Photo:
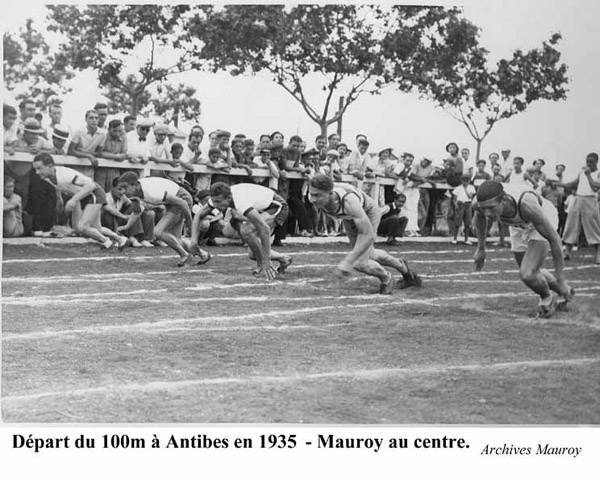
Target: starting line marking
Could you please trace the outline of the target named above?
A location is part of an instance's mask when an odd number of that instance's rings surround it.
[[[61,262],[96,261],[126,260],[139,261],[147,260],[176,258],[176,254],[157,254],[146,256],[139,255],[131,256],[124,255],[112,256],[100,256],[53,258],[23,259],[16,259],[2,260],[3,264],[30,263]],[[388,250],[388,252],[401,255],[406,254],[446,254],[469,253],[474,252],[474,249],[470,250],[452,250],[430,251],[423,250],[417,251],[395,251]],[[348,253],[347,249],[342,251],[313,251],[285,252],[286,255],[298,256],[305,255],[317,255],[321,254],[328,255],[344,255]],[[217,258],[246,257],[248,253],[244,252],[225,254],[211,254]],[[504,253],[505,251],[494,249],[492,250],[486,250],[486,253]]]
[[[36,283],[88,282],[89,279],[93,279],[97,282],[111,282],[127,280],[137,281],[131,277],[154,275],[184,274],[199,274],[214,273],[214,269],[210,268],[198,269],[183,268],[178,270],[138,272],[99,274],[72,275],[37,277],[10,277],[2,279],[2,283],[19,283],[23,282]],[[445,273],[441,274],[420,274],[422,278],[452,277],[469,276],[508,274],[518,273],[519,269],[506,269],[508,270],[488,271],[473,271],[449,274]],[[598,265],[592,264],[573,267],[565,267],[564,271],[573,271],[592,268],[598,268]],[[317,264],[313,265],[292,265],[291,268],[330,267],[336,267],[335,264]],[[452,263],[452,261],[434,261],[437,263]],[[222,287],[236,287],[235,285],[225,286]],[[288,284],[293,284],[291,280]],[[408,261],[410,265],[413,262]]]
[[[475,294],[465,294],[457,296],[445,296],[423,299],[404,299],[400,301],[395,301],[380,303],[333,305],[278,311],[245,314],[233,316],[209,316],[194,318],[169,319],[152,322],[146,322],[123,325],[88,326],[82,328],[51,331],[39,331],[14,334],[3,334],[4,342],[11,341],[29,340],[66,337],[78,335],[103,334],[129,332],[137,332],[156,333],[186,330],[191,331],[197,329],[184,325],[197,324],[208,324],[221,323],[225,324],[236,321],[249,321],[255,319],[259,319],[315,313],[330,310],[337,311],[358,309],[415,305],[420,305],[438,307],[440,302],[452,300],[480,300],[498,298],[516,297],[528,294],[524,292],[517,293]]]
[[[93,387],[25,395],[6,396],[1,399],[3,404],[19,403],[53,397],[68,398],[100,394],[123,392],[141,392],[174,391],[197,386],[230,385],[279,384],[335,379],[378,380],[388,378],[407,378],[424,375],[434,375],[455,372],[489,372],[518,369],[530,369],[559,367],[571,367],[591,365],[600,362],[600,358],[579,358],[567,360],[534,360],[514,361],[486,364],[442,365],[408,368],[385,368],[302,374],[275,376],[270,375],[252,376],[241,378],[216,378],[174,381],[161,381]]]

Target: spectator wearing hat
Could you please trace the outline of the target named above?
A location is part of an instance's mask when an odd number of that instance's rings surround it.
[[[43,152],[49,152],[53,147],[52,143],[40,136],[43,132],[40,123],[33,117],[25,120],[22,126],[23,131],[21,137],[13,144],[15,152],[23,152],[35,154]],[[5,160],[4,165],[4,172],[5,176],[11,176],[15,181],[15,192],[21,196],[23,206],[27,206],[29,199],[30,171],[31,165],[11,160]]]
[[[458,244],[457,240],[460,227],[464,224],[463,232],[465,245],[470,245],[469,236],[472,218],[472,200],[476,193],[475,188],[470,183],[471,177],[467,174],[463,174],[461,178],[461,185],[453,189],[452,194],[452,201],[454,205],[454,210],[453,239],[452,244]]]
[[[153,132],[153,136],[150,142],[150,161],[158,163],[164,163],[175,167],[179,164],[173,162],[170,144],[167,139],[169,132],[169,127],[162,123],[154,125]]]
[[[131,131],[126,134],[127,142],[127,156],[132,163],[146,164],[150,159],[151,153],[150,149],[152,139],[150,134],[151,130],[154,125],[154,122],[147,118],[143,118],[138,120],[135,131]]]
[[[3,103],[3,139],[4,151],[11,155],[14,154],[14,147],[18,140],[18,132],[17,113],[15,108],[7,104]]]
[[[68,140],[70,135],[68,130],[65,126],[59,125],[55,125],[52,132],[51,140],[53,147],[49,152],[54,155],[67,155],[68,151]]]
[[[47,140],[41,137],[43,130],[39,122],[34,118],[27,118],[23,124],[23,133],[21,138],[15,144],[15,151],[26,152],[36,154],[42,151],[50,151],[54,146]]]

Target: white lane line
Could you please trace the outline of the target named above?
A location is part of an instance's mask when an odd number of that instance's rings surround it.
[[[97,303],[99,298],[103,298],[105,303],[119,304],[130,303],[171,304],[221,302],[264,302],[287,301],[291,303],[322,300],[385,300],[389,297],[378,294],[350,295],[318,295],[303,297],[296,297],[269,295],[255,296],[209,297],[187,298],[170,298],[167,302],[163,299],[149,298],[128,298],[123,296],[166,293],[169,289],[159,289],[155,290],[142,290],[122,292],[46,295],[40,295],[31,297],[11,296],[3,296],[2,304],[8,306],[40,306],[67,305],[74,302],[81,303],[88,302]],[[247,283],[234,285],[210,285],[186,288],[183,290],[196,291],[203,291],[213,289],[228,289],[234,287],[240,287],[272,286],[273,283]],[[584,287],[576,287],[577,295],[589,297],[597,294],[593,292],[599,290],[600,286],[588,286]],[[506,283],[520,287],[520,281],[492,280],[478,280],[477,283],[491,284]],[[305,285],[310,282],[324,281],[326,279],[314,279],[288,284],[293,285]],[[437,282],[456,282],[456,279],[436,279]],[[588,283],[591,281],[578,281],[582,283]],[[447,296],[451,298],[460,296]],[[572,283],[576,281],[568,281]]]
[[[439,307],[439,302],[448,301],[465,301],[517,297],[530,294],[523,292],[516,293],[465,294],[454,296],[446,296],[423,299],[406,299],[381,303],[334,305],[266,312],[224,316],[211,316],[191,318],[168,319],[151,322],[144,322],[125,325],[111,325],[89,326],[71,329],[29,332],[12,334],[3,333],[3,342],[19,340],[24,340],[68,337],[78,335],[102,334],[143,331],[151,333],[166,332],[183,327],[190,330],[194,329],[196,325],[220,323],[225,324],[237,321],[247,322],[256,319],[264,319],[315,313],[332,310],[338,313],[344,310],[372,309],[382,307],[397,307],[411,305],[417,305]]]
[[[149,275],[192,274],[218,273],[218,269],[210,268],[199,269],[183,268],[178,270],[159,271],[137,272],[80,275],[80,274],[56,276],[34,277],[8,277],[2,279],[2,283],[50,283],[73,282],[84,282],[89,279],[93,279],[98,282],[113,282],[116,280],[135,280],[124,278],[141,277]],[[419,274],[424,278],[436,278],[440,276],[449,277],[490,275],[496,274],[519,273],[518,269],[508,269],[506,270],[477,272],[473,271],[449,274],[445,273],[437,274]],[[574,271],[591,268],[598,268],[598,264],[569,267],[565,267],[564,271]],[[316,264],[314,265],[292,265],[291,269],[297,268],[324,267],[335,267],[335,264]],[[453,261],[419,261],[425,263],[453,263]],[[407,261],[412,264],[412,261]]]
[[[13,259],[3,260],[3,264],[32,263],[59,262],[96,261],[127,260],[140,261],[158,259],[175,259],[177,255],[171,254],[164,255],[158,254],[148,256],[123,254],[116,256],[101,256],[50,258],[24,259]],[[450,250],[432,251],[424,250],[416,251],[388,250],[388,252],[398,254],[443,254],[472,253],[474,250]],[[341,250],[339,251],[306,251],[290,252],[284,251],[288,255],[296,256],[309,255],[346,255],[349,250]],[[240,248],[240,252],[226,254],[212,253],[217,258],[247,257],[247,252]],[[486,250],[486,253],[505,253],[509,256],[511,253],[495,249],[497,250]]]
[[[379,299],[383,300],[388,299],[388,296],[377,294],[372,294],[368,295],[315,296],[301,297],[277,296],[270,295],[266,296],[211,297],[183,298],[169,298],[169,300],[151,298],[115,298],[107,299],[102,302],[119,303],[137,303],[141,302],[161,304],[166,304],[222,302],[263,302],[280,301],[299,302],[323,300],[362,300]],[[167,289],[150,291],[134,291],[127,293],[100,293],[80,295],[74,294],[55,296],[50,295],[46,296],[24,297],[4,297],[2,301],[3,305],[16,305],[39,306],[88,302],[98,303],[98,297],[166,292]]]
[[[423,367],[412,367],[404,368],[400,367],[352,370],[328,372],[284,375],[264,375],[240,377],[232,377],[210,378],[175,381],[159,381],[140,383],[131,383],[74,389],[33,394],[5,396],[1,399],[3,404],[21,404],[25,402],[48,398],[63,398],[84,397],[89,395],[124,392],[139,392],[176,391],[198,386],[274,384],[287,384],[291,383],[341,379],[366,380],[378,380],[394,378],[408,378],[418,376],[432,376],[457,372],[494,372],[506,370],[560,368],[589,366],[600,362],[600,358],[578,358],[565,360],[556,359],[511,361],[487,364],[441,365],[435,365]]]
[[[518,273],[520,269],[506,269],[508,270],[492,271],[483,271],[477,272],[475,271],[458,273],[448,274],[435,274],[431,275],[423,274],[418,274],[424,278],[437,278],[438,276],[451,277],[468,276],[470,277],[482,275],[514,274]],[[598,268],[598,265],[586,265],[574,267],[565,267],[564,270],[567,271],[576,271],[584,269],[593,268]],[[479,282],[475,280],[471,282]]]
[[[184,325],[192,325],[221,323],[226,324],[236,321],[244,322],[259,319],[277,318],[333,310],[339,313],[340,311],[367,308],[371,309],[379,307],[394,307],[418,304],[422,305],[437,306],[436,302],[444,298],[435,298],[431,300],[407,300],[382,303],[333,305],[296,309],[254,313],[232,316],[212,316],[192,318],[168,319],[151,322],[145,322],[126,325],[109,325],[80,327],[76,329],[69,329],[54,331],[40,331],[11,334],[4,333],[2,338],[4,342],[20,340],[67,337],[77,335],[100,334],[143,331],[150,332],[163,332],[168,331],[173,327]],[[466,299],[473,298],[469,294]],[[505,295],[496,295],[500,297]]]

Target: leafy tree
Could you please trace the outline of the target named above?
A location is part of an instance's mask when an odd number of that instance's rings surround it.
[[[157,87],[157,94],[151,98],[148,106],[150,112],[165,119],[167,123],[172,122],[177,128],[180,120],[198,121],[201,105],[200,101],[195,97],[196,89],[192,87],[181,84],[174,86],[167,84]]]
[[[28,19],[25,25],[16,34],[4,33],[3,38],[3,62],[5,87],[14,94],[17,99],[31,98],[35,101],[38,108],[44,108],[48,100],[53,97],[61,97],[70,90],[64,83],[74,76],[74,72],[70,69],[66,58],[61,54],[53,52],[42,33],[34,28],[32,19]]]
[[[452,68],[442,67],[443,75],[436,76],[433,70],[420,85],[421,91],[457,120],[464,125],[477,144],[476,161],[480,156],[482,143],[499,120],[510,118],[526,110],[531,103],[540,100],[558,101],[566,98],[568,81],[566,65],[560,63],[561,54],[556,47],[561,38],[560,34],[555,33],[539,48],[528,51],[516,50],[511,59],[501,59],[493,68],[488,67],[487,50],[477,45],[471,46],[466,55],[462,56]]]
[[[374,6],[338,5],[301,5],[291,8],[278,5],[230,5],[221,9],[198,8],[186,32],[185,40],[198,39],[202,44],[195,47],[196,66],[216,71],[227,70],[233,75],[269,72],[273,80],[298,101],[308,116],[319,125],[323,134],[327,133],[328,126],[339,121],[352,103],[365,93],[376,94],[393,81],[405,91],[411,90],[420,79],[421,69],[433,64],[430,46],[437,41],[438,51],[444,49],[447,33],[444,25],[459,15],[459,10],[436,7],[395,7],[387,10]],[[306,87],[306,77],[317,74],[323,77],[322,88],[324,99],[309,99]],[[474,30],[468,28],[468,22],[459,23],[467,43]],[[338,110],[332,104],[335,93],[343,95],[343,101]],[[453,48],[463,48],[458,41],[448,44]],[[460,52],[449,52],[446,57],[456,56]]]
[[[80,70],[91,68],[97,72],[100,85],[109,89],[110,96],[120,98],[117,102],[129,105],[131,113],[136,114],[147,99],[146,91],[152,84],[163,81],[169,76],[189,69],[191,65],[187,61],[187,51],[178,36],[185,27],[186,15],[190,8],[186,5],[96,5],[81,6],[71,5],[48,6],[48,29],[62,33],[67,39],[60,46],[61,52],[74,68]],[[169,62],[164,63],[158,62],[158,56],[169,50]],[[127,72],[130,64],[140,64],[135,73]]]

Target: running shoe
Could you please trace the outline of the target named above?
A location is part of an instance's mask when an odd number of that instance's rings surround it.
[[[537,310],[537,317],[546,319],[549,318],[556,312],[558,304],[556,295],[552,293],[551,297],[551,301],[547,304],[539,304]]]
[[[193,256],[192,254],[187,254],[187,256],[183,257],[181,257],[177,264],[178,267],[182,267],[192,260]]]
[[[287,269],[292,263],[292,257],[288,256],[284,261],[280,262],[280,264],[278,268],[277,267],[277,272],[280,274],[284,274]]]
[[[198,265],[203,265],[207,263],[211,260],[212,257],[211,254],[205,251],[201,251],[203,252],[200,255],[200,260],[195,264]]]
[[[140,243],[142,247],[149,248],[155,247],[154,246],[150,241],[146,240],[142,240]]]
[[[566,297],[562,296],[558,298],[557,305],[557,311],[567,311],[568,309],[567,305],[572,301],[575,295],[575,289],[571,288],[568,295]]]
[[[379,290],[379,294],[386,295],[392,295],[395,284],[395,280],[392,275],[392,274],[388,272],[388,277],[386,281],[381,283],[380,286]]]

